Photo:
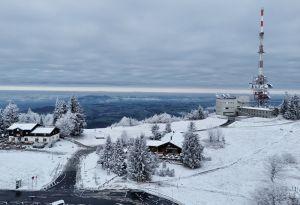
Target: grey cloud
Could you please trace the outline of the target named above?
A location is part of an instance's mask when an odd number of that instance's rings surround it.
[[[300,2],[292,0],[283,1],[277,0],[272,1],[250,0],[239,1],[233,0],[219,1],[191,0],[184,1],[174,0],[147,0],[143,1],[123,0],[81,0],[77,1],[55,0],[33,1],[2,0],[0,4],[0,25],[1,29],[0,38],[0,84],[47,84],[51,85],[62,84],[87,85],[156,86],[179,87],[231,87],[244,88],[248,86],[248,82],[257,71],[257,62],[259,10],[261,6],[265,6],[266,35],[265,42],[266,56],[265,60],[266,72],[269,78],[277,88],[300,88],[299,56],[300,46],[300,39],[298,35],[300,31]]]

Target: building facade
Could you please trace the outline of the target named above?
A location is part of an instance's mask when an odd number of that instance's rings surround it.
[[[236,116],[238,113],[238,108],[249,104],[249,97],[247,96],[241,96],[237,97],[223,94],[224,95],[218,96],[217,95],[216,102],[216,113],[217,115],[228,116]]]
[[[31,144],[38,143],[51,144],[59,139],[59,129],[55,127],[42,127],[41,125],[32,123],[14,123],[6,130],[8,130],[9,138],[9,142],[16,143],[20,143]]]
[[[251,107],[242,107],[238,108],[238,115],[245,116],[257,117],[268,118],[273,118],[277,116],[278,116],[279,112],[280,111],[276,108],[269,108]]]
[[[182,147],[178,145],[177,145],[171,141],[163,142],[164,141],[154,140],[149,140],[148,142],[147,140],[147,145],[150,151],[156,153],[160,155],[169,155],[167,154],[176,155],[180,155],[182,151]]]

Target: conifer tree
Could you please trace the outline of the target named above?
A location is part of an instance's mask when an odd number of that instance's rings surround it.
[[[82,134],[83,130],[86,126],[85,114],[84,113],[82,108],[79,103],[77,98],[74,96],[72,96],[70,100],[69,107],[70,111],[76,116],[75,118],[75,122],[74,129],[72,133],[73,136],[78,136]]]
[[[69,137],[71,136],[74,129],[75,121],[75,115],[69,111],[67,113],[62,115],[56,122],[56,127],[60,129],[60,135],[63,137]]]
[[[194,122],[190,122],[188,125],[188,132],[196,132],[196,127]]]
[[[153,135],[151,138],[151,139],[156,140],[160,140],[162,136],[162,135],[159,131],[160,128],[159,127],[157,124],[155,124],[151,127],[151,131]]]
[[[290,99],[289,95],[286,93],[282,102],[280,106],[280,113],[284,115],[288,108],[288,104]]]
[[[127,168],[128,178],[135,181],[140,182],[150,181],[152,176],[153,170],[153,163],[151,155],[147,148],[145,138],[142,134],[140,137],[135,139],[134,144],[129,150],[128,158],[127,162],[128,164]]]
[[[171,125],[171,123],[167,123],[165,127],[165,133],[169,133],[172,132]]]
[[[111,171],[113,163],[113,144],[109,135],[106,140],[106,141],[103,152],[102,153],[100,157],[100,163],[102,164],[102,168],[107,170],[109,172]]]
[[[125,163],[126,157],[122,142],[121,143],[121,139],[117,139],[117,140],[114,146],[113,159],[113,172],[119,176],[122,176],[126,174],[126,161]]]
[[[68,107],[65,101],[63,100],[61,100],[57,99],[56,101],[55,108],[53,114],[53,123],[55,124],[58,119],[62,117],[62,115],[66,114],[68,110]]]
[[[203,158],[202,153],[204,148],[200,143],[198,137],[198,135],[192,132],[186,132],[184,135],[184,139],[182,151],[182,161],[184,165],[188,167],[193,169],[201,167],[201,162]]]
[[[15,103],[11,101],[6,107],[3,111],[2,113],[4,124],[5,129],[6,129],[12,124],[18,121],[18,115],[19,109]]]
[[[5,126],[3,118],[3,111],[4,110],[0,109],[0,135],[1,137],[3,133],[4,135],[5,130]]]

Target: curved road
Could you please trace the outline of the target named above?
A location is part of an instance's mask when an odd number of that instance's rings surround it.
[[[69,160],[64,169],[64,170],[54,182],[50,184],[50,186],[43,191],[31,192],[0,191],[0,205],[1,205],[1,201],[8,201],[12,204],[22,201],[25,205],[27,203],[38,202],[41,204],[46,204],[60,199],[64,199],[68,204],[86,204],[109,205],[113,204],[118,205],[122,204],[123,205],[133,204],[138,205],[176,205],[175,203],[169,200],[137,190],[103,190],[99,191],[81,190],[75,190],[76,178],[78,167],[80,163],[80,158],[89,154],[95,151],[97,147],[82,147],[83,149],[78,150]]]

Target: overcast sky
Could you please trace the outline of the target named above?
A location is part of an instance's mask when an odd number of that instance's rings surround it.
[[[300,0],[274,0],[270,1],[256,0],[120,0],[25,0],[0,0],[0,85],[36,85],[40,84],[47,85],[106,86],[153,87],[203,87],[248,88],[248,83],[257,72],[258,52],[259,11],[262,5],[265,9],[265,73],[276,89],[300,89]]]

